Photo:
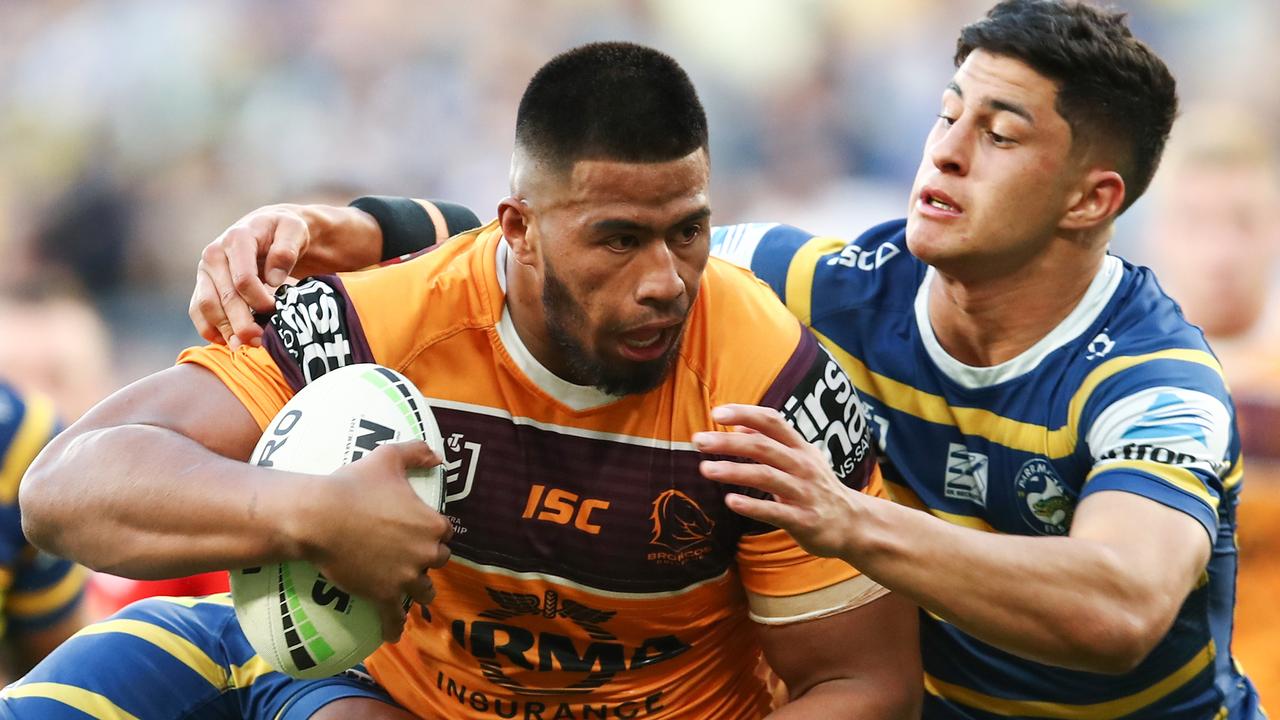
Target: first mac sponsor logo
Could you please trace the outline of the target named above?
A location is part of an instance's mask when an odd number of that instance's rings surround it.
[[[277,313],[270,319],[284,347],[300,369],[304,379],[308,383],[330,371],[352,364],[354,360],[351,344],[343,324],[343,311],[338,294],[330,285],[316,279],[293,286],[284,286],[278,292],[276,303]]]
[[[788,397],[783,402],[782,413],[789,423],[810,443],[823,450],[837,476],[847,485],[860,490],[869,476],[871,463],[866,462],[871,451],[867,422],[859,399],[851,381],[844,371],[824,349],[820,348],[811,366]]]

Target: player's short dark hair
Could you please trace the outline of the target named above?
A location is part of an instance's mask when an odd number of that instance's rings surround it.
[[[654,49],[626,42],[603,42],[584,45],[562,53],[540,68],[527,85],[516,116],[516,146],[551,166],[564,169],[583,159],[604,159],[631,162],[660,162],[678,159],[708,145],[708,130],[705,112],[689,77],[674,59]]]
[[[1082,142],[1088,147],[1101,143],[1116,154],[1116,168],[1126,183],[1124,210],[1143,194],[1153,177],[1177,112],[1176,82],[1163,61],[1145,44],[1134,37],[1125,22],[1125,15],[1072,0],[1004,0],[993,7],[984,18],[963,28],[957,42],[955,61],[958,67],[973,51],[979,49],[1020,60],[1059,85],[1056,108],[1072,129],[1073,143]]]

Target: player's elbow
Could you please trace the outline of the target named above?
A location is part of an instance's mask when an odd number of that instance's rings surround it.
[[[19,500],[23,533],[34,546],[58,555],[57,541],[61,535],[61,521],[56,500],[57,492],[54,487],[57,483],[47,467],[50,463],[45,461],[43,455],[30,466],[21,481],[19,488]]]
[[[1155,612],[1148,606],[1144,608],[1126,609],[1110,612],[1096,622],[1085,624],[1074,638],[1078,662],[1073,664],[1080,670],[1109,675],[1122,675],[1132,672],[1147,658],[1168,631],[1170,619],[1166,619],[1163,612]]]
[[[71,438],[59,437],[47,446],[28,468],[20,483],[18,496],[23,531],[28,540],[37,547],[55,555],[68,556],[67,540],[74,533],[77,523],[76,501],[80,493],[68,484],[65,463],[65,456]],[[80,516],[79,522],[83,523],[85,518]]]

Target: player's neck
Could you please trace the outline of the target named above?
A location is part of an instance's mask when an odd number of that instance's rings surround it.
[[[1056,253],[1046,253],[1016,271],[990,278],[960,279],[937,271],[930,286],[927,306],[930,324],[939,343],[946,352],[961,363],[977,367],[989,367],[1011,360],[1027,350],[1057,327],[1079,304],[1102,266],[1106,250],[1103,246],[1065,258]]]

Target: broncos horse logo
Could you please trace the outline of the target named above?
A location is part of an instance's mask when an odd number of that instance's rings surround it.
[[[654,501],[651,516],[653,523],[653,534],[650,540],[650,544],[662,546],[677,553],[710,540],[715,523],[700,507],[695,501],[685,494],[675,489],[670,489],[661,493]]]

